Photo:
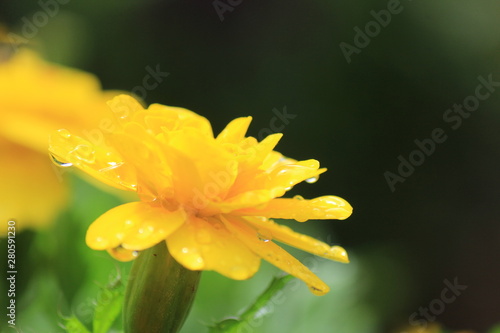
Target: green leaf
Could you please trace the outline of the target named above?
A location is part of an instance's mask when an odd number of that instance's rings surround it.
[[[247,331],[244,329],[259,327],[264,316],[272,314],[274,311],[274,307],[281,303],[278,298],[282,297],[283,289],[290,280],[294,278],[292,275],[286,275],[279,278],[274,278],[270,285],[268,287],[246,311],[238,318],[228,318],[217,323],[212,327],[210,327],[209,333],[233,333]]]
[[[94,329],[93,333],[107,333],[116,319],[121,313],[125,290],[124,285],[121,280],[120,276],[105,288],[102,288],[97,297],[97,303],[94,311],[93,328]]]
[[[65,320],[65,322],[64,327],[68,333],[91,333],[85,326],[76,316],[72,316],[72,317],[63,319]]]

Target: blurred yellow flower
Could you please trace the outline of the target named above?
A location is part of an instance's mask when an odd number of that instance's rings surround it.
[[[191,270],[214,270],[232,279],[241,280],[249,278],[257,272],[261,258],[306,282],[313,293],[323,295],[330,289],[306,267],[272,240],[278,241],[326,258],[348,263],[346,251],[338,246],[330,246],[313,238],[293,232],[290,228],[275,223],[268,218],[294,219],[302,222],[311,219],[346,219],[352,212],[352,207],[343,199],[333,196],[324,196],[309,201],[302,198],[279,198],[294,185],[305,180],[313,183],[324,170],[316,160],[298,161],[288,158],[273,150],[283,134],[272,134],[260,142],[253,137],[244,137],[252,117],[234,119],[216,138],[207,119],[185,109],[154,104],[146,110],[131,96],[122,95],[110,101],[109,105],[116,118],[114,129],[101,144],[95,144],[64,129],[55,132],[50,139],[50,151],[60,164],[75,166],[103,182],[120,189],[137,192],[141,200],[115,207],[98,218],[89,228],[86,239],[88,245],[95,250],[107,250],[118,260],[131,260],[142,250],[149,248],[164,240],[172,256],[185,267]]]
[[[62,182],[61,171],[51,163],[47,153],[48,137],[51,132],[62,127],[76,130],[95,127],[96,121],[101,119],[100,110],[107,111],[105,102],[113,95],[103,93],[97,79],[92,75],[79,71],[47,63],[30,50],[22,48],[14,53],[14,46],[4,43],[2,47],[4,56],[0,62],[0,155],[0,181],[2,185],[0,192],[0,219],[4,225],[10,219],[16,220],[17,231],[27,228],[40,228],[52,221],[66,201],[67,190]],[[6,227],[0,227],[0,236],[6,235]]]

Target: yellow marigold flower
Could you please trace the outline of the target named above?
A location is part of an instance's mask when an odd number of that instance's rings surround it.
[[[444,329],[442,329],[441,325],[434,323],[431,324],[423,326],[418,326],[410,327],[405,330],[402,331],[405,333],[444,333],[445,331]],[[473,331],[467,330],[461,331],[463,330],[459,331],[456,331],[456,333],[474,333]],[[446,332],[452,332],[447,330],[446,331]]]
[[[26,228],[39,228],[50,222],[66,202],[67,190],[62,181],[59,169],[53,166],[47,156],[47,146],[49,134],[59,128],[64,127],[76,131],[82,129],[95,127],[96,122],[102,118],[100,111],[107,112],[105,101],[112,97],[102,92],[98,80],[92,75],[79,71],[47,63],[30,50],[22,48],[14,53],[14,46],[4,43],[1,47],[5,56],[0,62],[0,153],[2,157],[0,161],[0,220],[16,219],[17,231]],[[1,227],[0,236],[5,235],[6,228]]]
[[[89,228],[85,241],[93,249],[106,251],[119,260],[131,260],[142,250],[149,248],[165,240],[169,251],[180,264],[191,270],[213,270],[232,279],[241,280],[249,278],[257,272],[261,257],[283,270],[305,281],[314,293],[320,295],[328,292],[329,288],[306,267],[274,242],[278,241],[326,258],[348,263],[346,251],[338,246],[330,246],[313,238],[293,232],[290,228],[275,223],[270,218],[294,219],[302,222],[311,219],[346,219],[353,209],[345,200],[334,196],[324,196],[309,201],[302,198],[279,198],[294,185],[305,180],[313,180],[326,170],[315,160],[298,161],[288,158],[273,150],[283,134],[271,134],[260,142],[253,137],[244,137],[252,117],[238,118],[229,123],[218,136],[214,137],[209,120],[186,109],[153,104],[146,110],[130,96],[122,95],[110,101],[109,105],[116,117],[115,130],[107,136],[106,144],[96,145],[63,129],[53,134],[50,140],[50,151],[59,163],[71,164],[107,184],[124,190],[137,192],[141,200],[116,207],[102,215]]]

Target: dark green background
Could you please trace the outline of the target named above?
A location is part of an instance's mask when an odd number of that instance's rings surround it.
[[[455,131],[442,119],[445,111],[474,93],[480,75],[500,82],[500,2],[491,0],[401,1],[401,13],[392,15],[390,23],[347,63],[339,46],[342,41],[353,45],[356,25],[362,30],[373,18],[369,11],[386,9],[389,1],[278,1],[244,0],[221,20],[210,1],[72,1],[66,4],[34,37],[48,59],[90,71],[100,78],[105,89],[130,90],[141,84],[149,66],[171,73],[157,88],[147,93],[146,102],[186,107],[209,118],[216,133],[234,117],[250,115],[255,117],[249,133],[256,137],[261,129],[268,128],[275,108],[297,116],[282,130],[285,135],[277,149],[297,159],[315,158],[330,170],[315,185],[298,185],[293,191],[307,198],[327,194],[335,194],[347,199],[354,208],[354,214],[346,221],[314,222],[325,229],[307,230],[312,234],[345,247],[368,281],[362,298],[368,313],[381,319],[374,331],[386,332],[406,324],[411,314],[440,296],[445,280],[455,279],[469,287],[435,319],[450,328],[484,330],[500,320],[500,229],[499,124],[500,90],[493,93]],[[435,152],[392,192],[383,176],[386,171],[397,172],[399,154],[406,158],[416,147],[414,140],[428,139],[435,128],[442,128],[448,137],[444,143],[436,145]],[[30,19],[41,7],[36,1],[1,1],[0,20],[19,34],[23,26],[23,17]]]

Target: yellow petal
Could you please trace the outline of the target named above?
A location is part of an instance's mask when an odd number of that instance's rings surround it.
[[[105,147],[97,146],[82,138],[72,134],[64,128],[55,132],[50,136],[49,143],[49,150],[55,163],[61,166],[74,166],[102,182],[120,189],[135,191],[136,185],[135,171],[128,164],[124,163],[123,159],[115,150]]]
[[[177,135],[171,135],[169,143],[169,147],[177,151],[190,160],[200,178],[201,184],[196,185],[196,190],[199,191],[210,200],[219,201],[224,199],[228,190],[234,182],[238,171],[238,164],[234,159],[232,155],[216,143],[215,139],[205,137],[197,129],[185,129]],[[177,165],[177,169],[184,168],[185,163]],[[194,189],[190,189],[192,197]],[[179,181],[185,183],[185,178]]]
[[[332,247],[327,244],[309,236],[298,233],[286,226],[278,224],[268,219],[255,217],[245,217],[245,220],[252,225],[263,239],[274,240],[284,243],[316,255],[329,259],[345,263],[349,262],[346,250],[339,246],[334,246]]]
[[[109,139],[112,146],[117,150],[124,160],[134,168],[139,186],[138,193],[142,194],[146,191],[150,193],[154,193],[156,197],[167,188],[172,188],[172,172],[166,156],[163,151],[160,143],[155,137],[148,133],[146,129],[137,123],[129,123],[124,126],[124,133],[115,133]]]
[[[165,126],[167,130],[174,131],[181,129],[188,128],[194,128],[201,132],[207,137],[213,138],[213,133],[210,122],[204,117],[199,115],[192,111],[183,108],[177,107],[167,106],[159,104],[151,104],[147,110],[147,114],[150,115],[157,116],[171,120],[175,119],[175,122],[171,123],[176,125],[174,127]]]
[[[284,194],[284,190],[278,189],[264,189],[262,190],[258,190],[241,193],[233,197],[220,202],[216,202],[206,201],[200,206],[200,210],[207,215],[212,215],[220,213],[228,213],[234,211],[244,210],[244,208],[261,205],[276,197]],[[240,216],[244,214],[236,213]]]
[[[282,198],[271,200],[266,206],[257,208],[245,208],[234,212],[234,214],[248,216],[262,216],[270,218],[294,219],[300,222],[304,222],[310,219],[337,219],[342,220],[348,218],[352,213],[352,208],[350,204],[342,198],[334,196],[324,196],[309,200],[304,200],[300,196],[292,199]]]
[[[284,187],[288,188],[293,186],[305,180],[312,179],[316,179],[322,173],[326,171],[326,168],[319,169],[319,161],[312,159],[309,160],[301,161],[291,164],[281,165],[270,172],[268,184],[267,182],[266,187]]]
[[[112,249],[119,247],[128,250],[142,250],[150,247],[167,238],[170,234],[181,226],[185,220],[185,214],[182,210],[171,212],[159,207],[154,207],[148,204],[141,202],[134,202],[121,205],[112,209],[100,216],[97,220],[92,223],[87,232],[86,239],[87,245],[96,250]]]
[[[130,261],[134,259],[139,255],[138,251],[134,250],[128,250],[120,246],[111,249],[107,249],[107,251],[111,256],[117,260],[124,262]]]
[[[247,279],[254,275],[258,270],[260,263],[260,258],[251,251],[229,232],[221,222],[213,218],[207,219],[203,219],[192,217],[180,228],[167,239],[167,245],[170,253],[177,261],[187,268],[193,270],[213,270],[232,279],[241,280]]]
[[[253,137],[249,137],[239,143],[242,150],[241,155],[243,155],[239,158],[241,166],[240,171],[242,173],[247,173],[250,171],[256,172],[258,171],[267,170],[267,166],[263,166],[269,155],[273,153],[273,150],[283,136],[281,133],[276,133],[268,136],[260,142],[257,142]]]
[[[144,109],[140,103],[136,99],[131,96],[123,94],[118,96],[107,102],[108,105],[111,109],[115,117],[119,124],[125,124],[134,118],[134,115]]]
[[[245,135],[252,120],[252,117],[243,117],[241,118],[237,118],[231,121],[217,137],[216,140],[220,143],[231,143],[235,144],[239,142],[244,139]]]
[[[329,287],[299,261],[273,242],[265,239],[259,238],[258,232],[247,224],[244,219],[226,215],[220,218],[227,228],[245,245],[262,258],[286,272],[304,281],[312,292],[317,295],[324,295],[329,291]]]

